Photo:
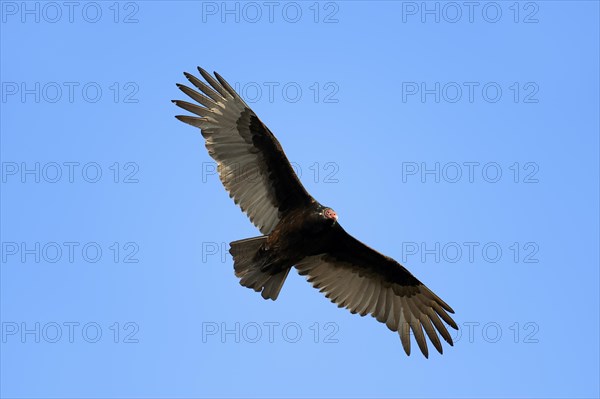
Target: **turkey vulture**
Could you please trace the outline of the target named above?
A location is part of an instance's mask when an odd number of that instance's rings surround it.
[[[174,104],[198,116],[175,116],[181,121],[201,129],[209,155],[217,162],[220,179],[231,197],[263,235],[258,237],[231,242],[230,250],[234,263],[234,270],[242,285],[261,293],[262,298],[276,300],[291,268],[295,267],[301,275],[308,276],[308,281],[333,302],[363,316],[370,314],[393,331],[398,331],[405,353],[410,356],[411,344],[410,340],[411,330],[423,355],[428,358],[428,349],[424,331],[438,351],[444,353],[436,329],[448,344],[453,345],[452,339],[442,320],[454,329],[459,329],[448,313],[455,313],[450,306],[430,290],[399,263],[367,246],[350,235],[341,227],[335,210],[320,204],[307,192],[294,172],[280,144],[269,129],[225,80],[215,71],[214,77],[201,68],[197,68],[205,82],[190,74],[183,74],[199,91],[178,83],[178,88],[197,103],[175,100]]]

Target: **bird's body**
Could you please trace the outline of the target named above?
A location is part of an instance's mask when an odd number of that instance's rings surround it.
[[[316,255],[325,251],[328,242],[331,238],[335,226],[340,226],[331,219],[325,219],[321,214],[323,207],[316,202],[311,206],[306,208],[296,209],[285,215],[270,234],[267,242],[270,248],[274,248],[291,260],[291,266],[306,256]]]
[[[232,197],[261,232],[262,236],[232,242],[230,250],[234,260],[234,270],[242,285],[260,292],[264,299],[276,300],[289,272],[293,266],[333,302],[363,316],[369,314],[399,333],[405,352],[410,355],[410,336],[411,330],[424,356],[428,356],[425,333],[441,354],[442,346],[436,331],[452,346],[452,340],[442,320],[453,328],[458,328],[449,314],[454,311],[399,263],[365,245],[346,232],[339,223],[335,211],[318,203],[304,188],[294,172],[277,139],[226,81],[215,72],[215,78],[199,67],[200,73],[208,84],[189,74],[185,75],[201,92],[179,84],[180,89],[203,107],[183,101],[174,101],[177,105],[199,116],[176,116],[182,121],[201,129],[209,154],[217,163],[221,181]]]
[[[249,270],[236,268],[236,275],[242,279],[242,284],[259,292],[265,283],[262,279],[269,276],[281,276],[284,271],[286,275],[290,269],[299,262],[309,256],[315,256],[326,252],[337,231],[340,227],[333,218],[327,218],[323,216],[323,212],[330,209],[322,206],[313,200],[310,206],[290,210],[281,219],[269,235],[245,240],[236,241],[231,243],[231,252],[237,264],[245,264],[243,260],[250,256],[253,264],[259,266]],[[263,298],[276,300],[282,286],[278,286],[279,290],[275,292],[263,291]],[[260,240],[260,247],[255,247]]]

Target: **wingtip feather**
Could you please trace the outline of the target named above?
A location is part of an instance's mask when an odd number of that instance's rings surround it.
[[[186,115],[176,115],[175,118],[185,123],[195,127],[201,128],[201,123],[203,122],[207,122],[207,118],[202,118],[194,117]]]

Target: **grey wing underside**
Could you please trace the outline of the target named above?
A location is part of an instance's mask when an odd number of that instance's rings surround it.
[[[439,353],[444,353],[437,331],[448,344],[453,345],[452,338],[442,320],[454,329],[459,329],[448,313],[454,313],[451,307],[417,279],[406,269],[394,260],[383,255],[366,246],[345,233],[336,241],[338,247],[330,253],[307,257],[296,265],[299,274],[307,276],[310,283],[334,303],[362,316],[369,314],[393,331],[398,332],[405,352],[409,355],[411,350],[410,337],[411,331],[423,355],[428,358],[427,336]]]
[[[200,73],[207,83],[190,74],[184,74],[199,91],[183,85],[177,86],[198,104],[175,99],[174,104],[198,116],[176,116],[179,120],[201,129],[209,155],[216,161],[221,182],[234,200],[248,216],[254,225],[265,235],[270,233],[279,221],[283,212],[308,201],[310,197],[295,174],[278,141],[269,130],[227,82],[217,72],[214,77],[199,67]]]

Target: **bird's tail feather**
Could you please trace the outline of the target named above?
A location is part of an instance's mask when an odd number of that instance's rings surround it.
[[[261,293],[261,296],[266,299],[276,300],[287,276],[289,272],[290,268],[274,271],[269,269],[265,258],[260,255],[259,250],[268,237],[266,236],[260,236],[231,242],[229,251],[233,258],[234,262],[234,268],[236,276],[240,278],[240,284]]]

